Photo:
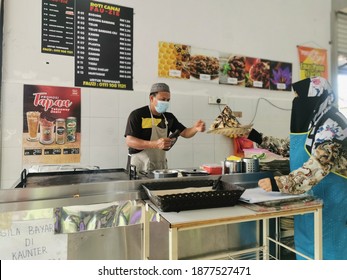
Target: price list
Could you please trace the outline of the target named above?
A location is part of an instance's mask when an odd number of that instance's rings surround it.
[[[74,4],[75,0],[42,0],[42,33],[41,52],[61,55],[65,55],[74,56]]]
[[[133,69],[133,9],[116,5],[92,1],[76,1],[76,13],[75,24],[76,28],[75,37],[75,86],[128,90],[133,90],[133,85],[132,79]]]
[[[24,151],[24,155],[27,156],[32,155],[41,156],[42,154],[42,149],[25,149]]]

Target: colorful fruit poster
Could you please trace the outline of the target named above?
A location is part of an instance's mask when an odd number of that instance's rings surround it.
[[[38,85],[24,85],[24,89],[23,134],[22,138],[23,148],[23,164],[49,164],[80,163],[81,123],[81,103],[80,88],[50,86]]]
[[[328,79],[328,75],[327,54],[327,49],[321,49],[303,46],[298,46],[298,51],[300,66],[300,79],[303,79],[316,76],[320,76]]]

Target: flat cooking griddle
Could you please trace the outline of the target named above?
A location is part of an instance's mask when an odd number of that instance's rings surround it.
[[[64,185],[85,183],[102,182],[121,180],[130,180],[129,175],[126,169],[120,168],[115,169],[107,169],[85,170],[61,171],[30,173],[26,174],[25,168],[22,172],[20,182],[14,187],[17,188],[47,187],[51,186]]]

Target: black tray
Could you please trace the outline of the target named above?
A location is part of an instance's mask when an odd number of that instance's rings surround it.
[[[195,181],[181,182],[167,182],[168,184],[161,183],[160,185],[151,183],[146,184],[142,184],[142,186],[151,201],[163,212],[177,212],[185,210],[190,210],[212,208],[233,206],[238,203],[240,197],[245,190],[243,187],[226,182],[220,181],[218,183],[218,187],[214,189],[216,181],[210,180],[202,180],[200,181]],[[177,190],[176,194],[158,195],[154,194],[158,190],[162,191],[169,190]],[[202,188],[204,187],[210,187],[208,191],[200,191],[184,192],[184,189],[191,188]],[[182,189],[182,192],[177,191]]]

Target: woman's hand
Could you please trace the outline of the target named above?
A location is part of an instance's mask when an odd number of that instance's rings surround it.
[[[272,186],[270,178],[263,178],[265,179],[260,179],[258,182],[258,186],[268,192],[272,191]]]

